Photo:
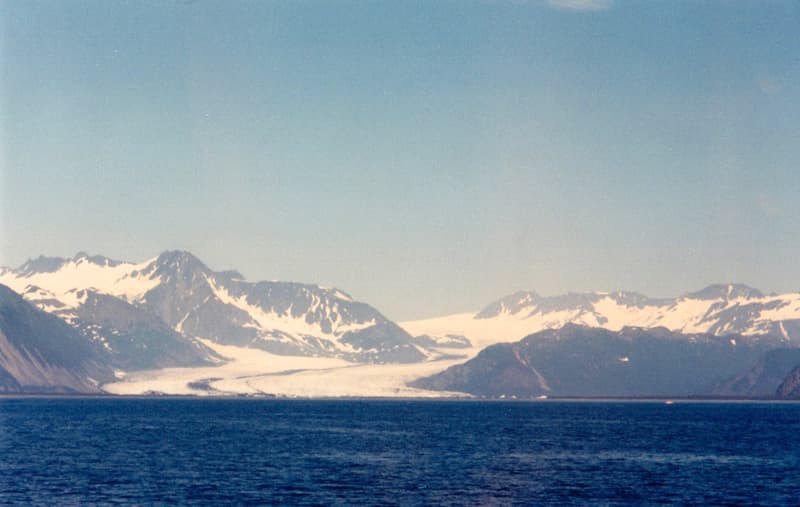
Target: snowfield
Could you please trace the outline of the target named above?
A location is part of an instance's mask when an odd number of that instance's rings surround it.
[[[201,338],[201,342],[229,360],[224,365],[195,368],[171,368],[118,374],[119,380],[102,386],[107,393],[122,395],[134,395],[159,393],[175,395],[269,395],[291,397],[441,397],[466,396],[461,393],[436,392],[410,388],[406,383],[441,371],[452,365],[464,362],[466,358],[429,361],[411,364],[364,364],[350,363],[339,359],[276,355],[256,349],[221,345]]]
[[[46,297],[55,297],[73,307],[80,305],[75,295],[79,291],[90,289],[99,292],[119,297],[130,302],[139,300],[145,293],[159,284],[161,280],[147,271],[157,258],[150,259],[140,263],[120,262],[113,265],[108,263],[101,265],[95,263],[85,256],[76,256],[76,258],[67,260],[56,270],[49,272],[35,272],[24,276],[7,269],[0,272],[0,282],[21,294],[25,294],[26,298],[35,302]],[[29,287],[46,288],[37,296],[27,291]]]
[[[415,336],[426,334],[433,336],[445,336],[449,334],[462,335],[469,339],[475,349],[479,350],[495,343],[510,342],[516,341],[542,328],[540,324],[531,322],[513,315],[503,315],[490,319],[475,319],[475,313],[461,313],[442,317],[415,321],[401,322],[400,325],[410,333]]]
[[[711,332],[715,334],[738,333],[745,335],[767,334],[775,323],[786,341],[799,340],[799,336],[788,336],[783,321],[800,321],[800,293],[754,297],[743,297],[700,299],[684,297],[658,304],[629,305],[611,296],[595,293],[598,297],[591,303],[555,310],[540,307],[534,302],[523,301],[523,305],[513,309],[503,307],[493,316],[479,317],[480,313],[462,313],[422,320],[401,322],[401,326],[413,335],[444,336],[450,334],[466,336],[478,349],[501,342],[515,342],[531,334],[547,329],[558,329],[569,323],[618,331],[628,326],[649,328],[664,327],[672,331],[690,334]]]

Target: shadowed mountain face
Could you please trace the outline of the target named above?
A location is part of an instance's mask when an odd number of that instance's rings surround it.
[[[25,392],[29,393],[68,392],[93,393],[100,392],[99,385],[114,378],[108,363],[107,355],[101,346],[54,316],[39,310],[5,286],[0,285],[0,392]]]
[[[780,385],[794,368],[800,364],[800,348],[780,348],[766,352],[753,366],[740,374],[719,384],[714,390],[714,394],[727,396],[764,397],[773,397]]]
[[[0,367],[0,393],[18,393],[22,392],[22,387],[13,375],[4,369],[5,368]]]
[[[59,300],[56,295],[38,286],[27,286],[25,297],[40,308],[63,320],[86,337],[97,343],[109,355],[106,362],[115,369],[130,370],[139,370],[165,367],[204,366],[215,364],[223,360],[220,356],[194,338],[178,333],[147,309],[110,295],[99,293],[92,289],[72,289],[65,301]]]
[[[619,332],[570,324],[559,330],[545,330],[514,343],[493,345],[485,349],[470,361],[450,368],[441,373],[412,383],[414,387],[436,390],[457,391],[483,396],[495,397],[504,396],[533,397],[541,395],[572,396],[671,396],[711,394],[715,384],[748,368],[765,352],[780,345],[782,340],[767,336],[743,340],[738,336],[717,336],[709,334],[684,335],[663,329],[626,328]]]
[[[314,285],[284,282],[248,282],[236,271],[213,271],[187,251],[168,251],[151,260],[138,264],[115,261],[99,256],[78,255],[71,259],[41,258],[28,262],[18,269],[0,271],[0,282],[6,282],[39,307],[56,315],[99,341],[111,352],[117,366],[125,370],[212,364],[220,359],[195,338],[205,338],[221,344],[260,348],[278,354],[336,357],[357,362],[416,362],[425,357],[408,333],[367,304],[355,301],[344,292]]]
[[[793,400],[800,400],[800,362],[784,379],[776,390],[776,397],[780,399]]]
[[[121,299],[92,291],[86,291],[84,302],[76,311],[81,331],[86,335],[102,342],[109,354],[111,363],[115,368],[128,371],[178,366],[207,366],[223,361],[222,357],[196,340],[178,333],[155,315],[143,308],[131,304]]]

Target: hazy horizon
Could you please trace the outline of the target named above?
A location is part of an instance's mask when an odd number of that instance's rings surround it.
[[[800,178],[796,174],[800,134],[800,5],[793,2],[633,2],[602,0],[364,3],[197,2],[4,2],[0,11],[0,265],[14,267],[37,255],[70,257],[79,251],[139,262],[172,248],[190,251],[214,270],[238,269],[250,280],[284,280],[338,287],[399,321],[480,309],[494,299],[521,289],[551,295],[569,292],[631,290],[655,297],[677,296],[716,283],[744,283],[768,293],[799,291]]]

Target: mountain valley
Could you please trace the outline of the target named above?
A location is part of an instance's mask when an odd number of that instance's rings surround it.
[[[576,293],[547,297],[528,291],[505,296],[480,311],[417,321],[395,323],[367,303],[359,302],[342,290],[292,282],[249,282],[237,271],[214,271],[188,251],[168,251],[138,264],[80,253],[71,258],[38,257],[17,268],[0,268],[0,284],[6,285],[2,311],[34,315],[50,323],[43,327],[25,328],[17,317],[4,320],[5,349],[0,377],[3,392],[41,391],[229,395],[344,396],[594,396],[695,395],[771,397],[800,362],[800,293],[766,295],[745,285],[719,284],[675,298],[654,299],[631,291]],[[38,348],[37,341],[68,344],[86,360],[72,364],[72,377],[45,373],[44,364],[60,367],[59,349]],[[33,387],[35,372],[42,376],[41,387]]]

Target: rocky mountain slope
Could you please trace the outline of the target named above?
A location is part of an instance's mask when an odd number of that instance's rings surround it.
[[[489,397],[512,396],[523,397],[554,396],[675,396],[711,394],[716,384],[745,370],[767,351],[781,345],[783,341],[781,337],[762,336],[745,338],[740,335],[719,336],[711,333],[685,335],[662,328],[651,329],[626,327],[619,331],[568,324],[561,329],[540,331],[514,343],[496,344],[485,349],[468,362],[451,367],[436,375],[413,382],[411,386],[425,389],[462,392]]]
[[[727,379],[715,387],[713,391],[714,395],[729,396],[760,397],[769,398],[774,396],[779,386],[794,368],[800,364],[800,348],[778,348],[767,352],[754,363],[751,367],[730,379]]]
[[[781,383],[776,391],[776,397],[780,399],[791,400],[800,400],[800,364],[798,364],[786,377]]]
[[[101,384],[115,378],[108,364],[107,350],[58,318],[36,308],[6,286],[0,285],[0,393],[51,393],[62,392],[97,393]]]
[[[142,369],[174,365],[188,366],[213,362],[218,358],[194,338],[205,338],[221,344],[260,348],[278,354],[335,357],[357,362],[416,362],[426,357],[408,333],[369,305],[356,301],[338,289],[288,282],[248,282],[236,271],[213,271],[189,252],[169,251],[143,263],[128,263],[80,253],[71,259],[42,257],[29,261],[18,269],[0,269],[0,283],[5,283],[42,309],[52,313],[94,338],[114,353],[121,367]]]

